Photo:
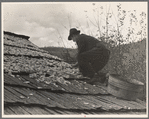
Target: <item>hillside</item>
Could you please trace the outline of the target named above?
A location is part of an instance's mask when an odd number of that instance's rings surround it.
[[[143,40],[135,43],[134,43],[122,45],[120,47],[112,48],[111,53],[111,57],[108,65],[111,72],[113,72],[125,75],[125,77],[129,78],[133,78],[141,81],[145,83],[146,81],[146,39]],[[120,55],[119,53],[120,51]]]
[[[43,47],[39,49],[42,49],[49,52],[51,54],[59,57],[65,61],[69,63],[73,63],[77,61],[76,59],[77,49],[66,48],[62,47]]]

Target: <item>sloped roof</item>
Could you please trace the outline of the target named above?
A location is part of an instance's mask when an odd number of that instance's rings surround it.
[[[107,92],[107,88],[103,85],[97,84],[99,85],[90,85],[79,79],[69,78],[78,72],[78,70],[72,68],[69,64],[65,62],[61,59],[55,56],[50,55],[49,53],[45,51],[40,49],[28,40],[23,39],[14,34],[14,37],[8,37],[9,33],[7,31],[7,35],[5,38],[5,31],[4,34],[4,115],[18,115],[22,114],[31,115],[38,114],[47,115],[66,114],[64,115],[71,114],[131,114],[146,114],[146,102],[140,100],[134,101],[130,101],[119,99],[111,95]]]

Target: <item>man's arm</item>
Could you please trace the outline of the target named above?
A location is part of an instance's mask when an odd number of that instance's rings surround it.
[[[80,37],[77,43],[78,48],[78,52],[77,57],[78,59],[78,57],[81,53],[85,52],[86,48],[86,44],[84,39],[81,37]]]

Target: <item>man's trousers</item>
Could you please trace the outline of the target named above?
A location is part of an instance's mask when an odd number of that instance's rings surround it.
[[[91,78],[93,78],[96,72],[97,74],[102,68],[103,70],[103,68],[107,63],[109,59],[110,55],[110,51],[107,49],[103,49],[96,47],[86,52],[84,52],[78,55],[78,63],[80,72],[84,75],[83,76]]]

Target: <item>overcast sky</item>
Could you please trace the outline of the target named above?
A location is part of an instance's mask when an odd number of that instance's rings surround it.
[[[12,3],[6,2],[8,3],[2,3],[2,21],[3,29],[4,31],[8,31],[19,34],[30,36],[29,40],[33,42],[35,44],[40,47],[48,46],[71,47],[75,47],[75,43],[71,41],[68,41],[69,29],[73,27],[78,28],[83,33],[95,35],[97,32],[97,27],[92,23],[95,23],[95,19],[97,18],[97,11],[101,12],[103,11],[105,14],[108,10],[113,11],[114,14],[117,15],[117,4],[121,3],[123,9],[127,11],[136,10],[138,14],[142,12],[142,11],[146,13],[147,13],[147,2],[140,2],[142,3],[135,2],[104,2],[106,3],[100,2],[68,2],[70,3],[65,2],[61,2],[53,3],[55,2],[37,3],[36,2],[30,3],[14,3],[16,2]],[[101,24],[105,24],[104,16],[101,15]],[[116,19],[114,20],[115,19],[111,20],[112,24],[116,24]]]

